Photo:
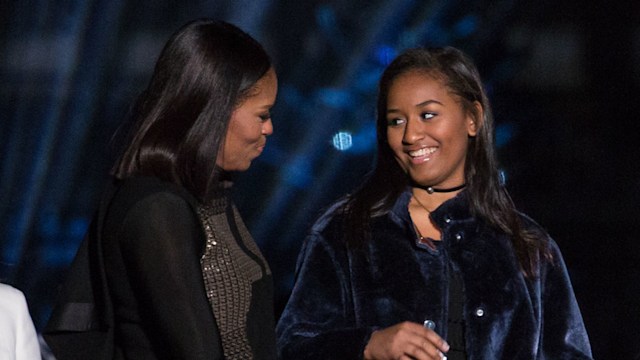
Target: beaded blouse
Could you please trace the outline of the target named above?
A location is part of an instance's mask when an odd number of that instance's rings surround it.
[[[206,236],[206,245],[204,253],[200,261],[207,295],[219,328],[225,359],[253,359],[253,354],[247,332],[247,321],[252,301],[266,301],[259,299],[251,299],[255,295],[252,290],[253,284],[270,275],[270,271],[264,258],[243,223],[237,210],[231,202],[229,192],[224,192],[207,204],[198,208],[198,214]]]

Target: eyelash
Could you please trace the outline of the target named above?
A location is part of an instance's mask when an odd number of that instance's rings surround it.
[[[271,119],[271,114],[269,113],[265,113],[267,114],[263,114],[259,116],[262,121],[267,121]]]
[[[436,116],[436,114],[432,112],[425,112],[421,114],[421,117],[423,120],[427,120],[431,119]]]
[[[394,118],[392,119],[388,119],[387,122],[387,126],[393,127],[401,125],[400,124],[399,122],[405,121],[403,119],[399,118]]]
[[[402,124],[402,122],[406,122],[407,121],[401,118],[394,118],[392,119],[388,119],[387,122],[387,126],[394,127],[394,126],[398,126]],[[426,121],[431,119],[435,117],[437,114],[432,112],[425,112],[420,114],[420,116],[422,120]]]

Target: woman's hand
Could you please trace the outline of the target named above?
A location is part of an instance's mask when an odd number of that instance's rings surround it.
[[[408,360],[412,359],[425,360],[440,360],[444,358],[443,354],[449,350],[449,345],[436,333],[432,330],[426,328],[419,324],[410,322],[403,322],[387,328],[373,332],[373,333],[364,351],[364,358],[368,360],[378,360],[397,359]]]

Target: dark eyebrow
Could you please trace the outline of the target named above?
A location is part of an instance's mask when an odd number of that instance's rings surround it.
[[[424,101],[415,105],[416,109],[417,108],[434,103],[437,104],[442,105],[444,104],[436,100],[427,100],[425,101]],[[393,109],[387,109],[387,113],[396,113],[401,111],[399,109],[395,109],[391,108]]]
[[[262,110],[269,110],[273,108],[275,104],[275,103],[276,102],[272,103],[265,104],[261,106],[257,107],[257,109]]]
[[[439,101],[435,100],[427,100],[423,102],[416,105],[416,107],[423,107],[421,106],[427,105],[433,103],[441,105],[443,105],[444,104]]]

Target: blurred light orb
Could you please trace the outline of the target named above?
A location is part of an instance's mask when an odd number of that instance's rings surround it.
[[[347,132],[341,132],[343,131],[336,133],[333,137],[333,145],[337,150],[341,151],[345,151],[351,148],[353,144],[352,140],[352,136],[351,133]]]

